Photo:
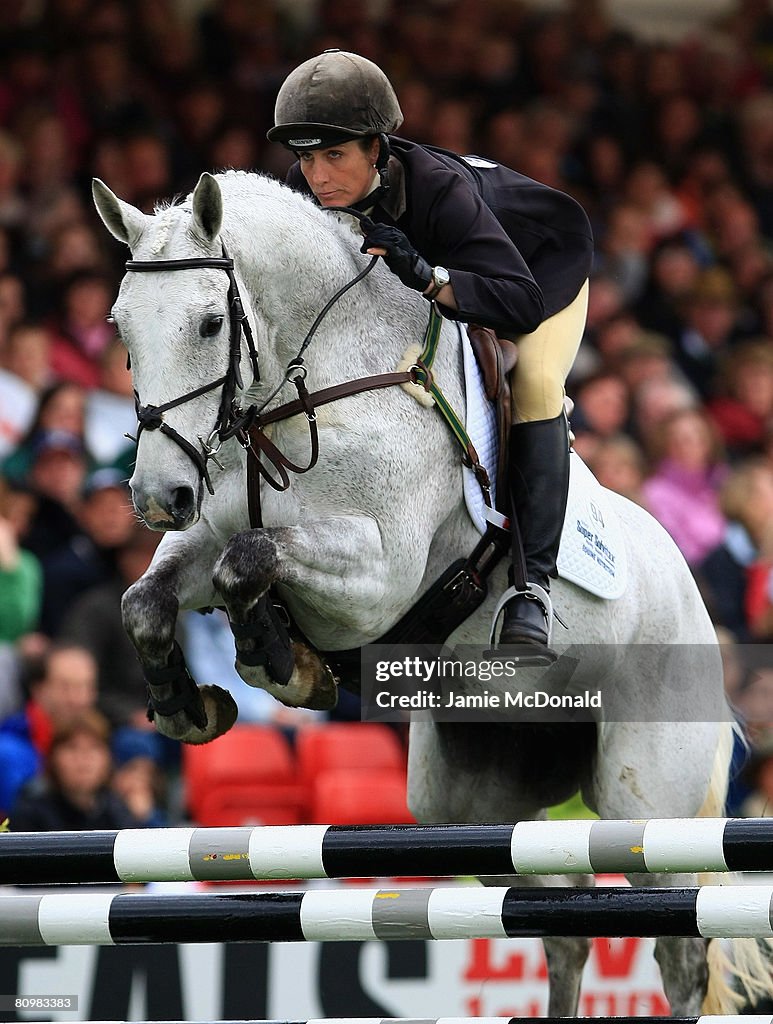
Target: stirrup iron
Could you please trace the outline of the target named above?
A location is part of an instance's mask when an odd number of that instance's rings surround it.
[[[500,650],[496,635],[499,622],[506,605],[515,597],[526,596],[540,604],[546,619],[547,642],[545,646],[525,643],[517,645],[506,645],[505,650],[512,653],[508,653],[507,660],[521,666],[548,666],[554,664],[558,657],[557,653],[551,648],[552,641],[553,623],[556,616],[549,593],[542,587],[533,583],[528,583],[522,588],[511,586],[503,593],[494,610],[489,638],[490,654],[496,656]]]

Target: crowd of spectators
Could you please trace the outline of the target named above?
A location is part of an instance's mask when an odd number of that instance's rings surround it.
[[[187,6],[167,0],[5,0],[0,10],[0,585],[0,741],[25,742],[32,776],[52,757],[48,794],[58,808],[79,749],[103,747],[110,731],[163,766],[170,753],[147,742],[143,683],[119,622],[120,593],[147,565],[156,540],[133,519],[126,492],[135,422],[130,374],[108,315],[126,254],[99,224],[90,200],[90,178],[100,176],[120,196],[144,210],[190,190],[202,170],[234,167],[283,177],[292,156],[265,141],[277,89],[291,67],[330,46],[352,49],[376,61],[394,81],[405,117],[401,135],[459,152],[483,154],[575,196],[588,212],[597,239],[586,335],[569,383],[577,448],[604,484],[644,505],[666,526],[695,573],[726,646],[773,641],[773,16],[765,0],[737,0],[720,20],[698,24],[680,42],[644,42],[614,24],[614,2],[571,0],[546,13],[518,0],[379,0],[323,0],[298,6],[271,0],[219,0]],[[97,680],[76,728],[69,714],[40,732],[40,680],[64,654]],[[760,672],[742,678],[732,695],[762,751],[773,705],[751,700]],[[221,616],[182,622],[191,650],[214,662],[221,641],[230,637]],[[78,818],[115,806],[103,791],[108,772],[94,772],[95,795]],[[244,712],[255,721],[270,718],[268,703],[244,692]]]

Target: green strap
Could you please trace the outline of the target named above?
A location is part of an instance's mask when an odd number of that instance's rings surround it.
[[[437,311],[436,305],[433,301],[430,305],[430,314],[423,340],[423,348],[416,365],[416,379],[432,396],[439,411],[464,451],[464,460],[473,470],[483,493],[485,502],[490,505],[490,481],[486,469],[481,465],[479,458],[470,438],[460,418],[448,401],[439,386],[435,381],[431,371],[438,347],[443,322],[443,318]]]

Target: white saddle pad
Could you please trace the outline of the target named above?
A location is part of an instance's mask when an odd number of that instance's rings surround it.
[[[557,563],[559,575],[599,597],[613,599],[623,595],[627,585],[627,558],[621,529],[617,516],[610,508],[606,489],[601,486],[579,456],[573,452],[570,457],[570,477],[569,496]],[[475,448],[492,481],[492,500],[495,500],[498,441],[494,408],[485,396],[482,376],[465,330],[459,325],[465,376],[467,417],[465,426]],[[465,466],[463,478],[465,501],[473,523],[481,534],[486,530],[485,507],[481,490],[471,470]]]
[[[621,527],[617,515],[610,507],[608,490],[602,487],[579,456],[573,451],[570,456],[570,481],[567,508],[557,562],[559,576],[575,583],[599,597],[610,599],[618,598],[625,592],[628,578],[627,556]]]
[[[466,430],[478,454],[480,462],[486,469],[492,483],[491,494],[492,503],[496,504],[496,469],[498,461],[498,434],[494,407],[485,394],[482,374],[476,359],[467,333],[462,325],[457,324],[462,348],[466,395]],[[471,469],[465,466],[463,476],[464,494],[468,510],[477,529],[483,534],[487,524],[484,516],[485,504],[480,486]]]

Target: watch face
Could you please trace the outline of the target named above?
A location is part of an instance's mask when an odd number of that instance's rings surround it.
[[[450,275],[447,269],[443,267],[438,266],[434,268],[433,277],[435,284],[441,287],[449,283],[450,279]]]

